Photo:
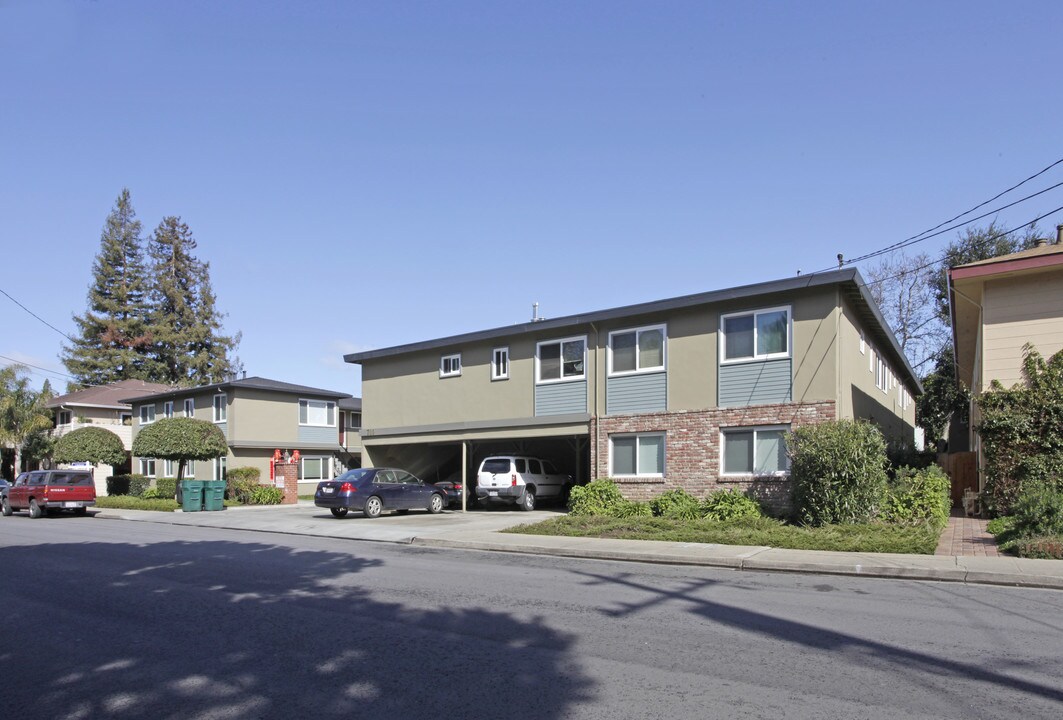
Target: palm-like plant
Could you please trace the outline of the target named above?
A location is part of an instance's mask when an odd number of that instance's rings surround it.
[[[25,367],[21,365],[11,365],[0,369],[0,441],[11,445],[14,449],[14,471],[16,476],[21,469],[21,458],[23,446],[32,435],[49,429],[52,425],[51,418],[45,406],[45,398],[43,394],[35,391],[30,387]]]

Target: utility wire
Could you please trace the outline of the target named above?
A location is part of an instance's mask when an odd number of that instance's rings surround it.
[[[57,371],[52,370],[23,361],[20,361],[4,355],[0,355],[0,359],[6,360],[17,366],[23,366],[29,368],[33,368],[39,371],[60,377],[76,381],[76,378],[67,374]]]
[[[72,342],[76,342],[75,340],[65,333],[43,319],[32,311],[1,288],[0,287],[0,292],[9,299],[29,314],[45,325]]]
[[[991,198],[952,218],[909,238],[901,243],[910,241],[937,230],[943,226],[951,223],[985,206],[1034,179],[1047,172],[1057,165],[1063,164],[1063,157],[1043,169]]]

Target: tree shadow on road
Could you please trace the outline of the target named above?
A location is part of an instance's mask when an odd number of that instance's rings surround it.
[[[573,637],[495,609],[460,608],[379,600],[366,573],[386,568],[386,562],[347,552],[303,551],[269,544],[222,541],[52,544],[0,548],[0,563],[7,579],[0,595],[8,613],[0,646],[5,716],[23,718],[179,717],[272,718],[356,716],[362,718],[559,718],[569,713],[572,705],[593,700],[593,685],[573,657]]]

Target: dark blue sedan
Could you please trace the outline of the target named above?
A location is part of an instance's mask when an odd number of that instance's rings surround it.
[[[385,511],[407,512],[412,509],[423,509],[433,514],[440,513],[447,504],[443,490],[421,480],[404,470],[392,468],[361,468],[351,470],[332,480],[319,482],[315,494],[315,506],[328,508],[336,518],[344,517],[350,510],[361,510],[367,518],[375,518]]]

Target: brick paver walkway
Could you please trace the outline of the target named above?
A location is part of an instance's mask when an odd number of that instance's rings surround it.
[[[988,520],[965,516],[962,510],[954,508],[947,527],[942,533],[935,554],[947,556],[978,557],[998,557],[998,552],[995,540],[986,530]]]

